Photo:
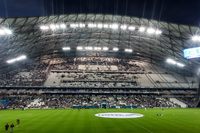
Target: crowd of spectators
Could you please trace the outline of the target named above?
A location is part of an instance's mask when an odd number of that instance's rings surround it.
[[[137,80],[135,76],[132,74],[128,74],[110,73],[103,73],[95,72],[97,73],[89,72],[91,73],[81,72],[66,72],[60,73],[54,72],[50,74],[47,81],[45,85],[48,86],[59,86],[76,87],[100,87],[107,88],[112,87],[110,88],[123,87],[128,87],[126,88],[134,87],[138,86]]]
[[[119,95],[68,95],[48,94],[44,94],[40,95],[5,95],[0,97],[0,108],[10,109],[21,108],[71,108],[75,106],[83,106],[81,107],[88,106],[94,106],[100,108],[109,108],[114,106],[116,107],[127,106],[141,108],[165,107],[179,107],[178,105],[172,102],[170,102],[168,98],[160,98],[162,97],[157,98],[153,96],[149,95]]]
[[[168,98],[156,98],[155,96],[151,96],[151,94],[174,95],[193,95],[197,93],[191,90],[163,90],[157,91],[152,89],[146,90],[134,90],[133,87],[140,88],[140,83],[138,82],[138,78],[136,74],[144,74],[148,73],[141,64],[133,60],[127,59],[123,59],[107,57],[78,57],[74,58],[53,58],[46,62],[36,62],[28,63],[21,67],[13,70],[7,73],[0,74],[0,87],[11,86],[28,86],[26,87],[35,86],[47,86],[66,87],[65,90],[51,91],[55,94],[48,94],[36,93],[33,94],[32,91],[27,90],[23,90],[13,91],[15,93],[8,93],[12,90],[5,90],[6,93],[2,93],[3,89],[0,92],[0,109],[7,108],[70,108],[76,106],[93,106],[101,108],[102,106],[106,107],[119,106],[125,106],[150,108],[155,107],[180,107],[174,103],[170,102]],[[193,108],[195,101],[185,98],[180,99]],[[100,68],[90,70],[88,66],[93,67],[93,65],[98,66],[103,66],[108,68],[102,71]],[[85,65],[87,69],[79,69],[79,65]],[[114,72],[111,68],[112,65],[117,67]],[[138,95],[130,95],[126,96],[127,93],[140,94]],[[63,95],[65,93],[75,94],[77,95]],[[45,92],[42,90],[34,90],[37,92]],[[127,88],[127,90],[120,90],[120,88]],[[67,90],[66,88],[73,88],[73,90]],[[24,94],[19,94],[19,91],[23,92],[23,93]],[[100,95],[90,95],[94,93]],[[74,89],[74,88],[78,87],[80,89]],[[112,95],[104,95],[106,94],[114,94]],[[46,82],[49,80],[50,84]],[[116,90],[109,90],[113,88]],[[149,94],[147,95],[141,95],[144,94]],[[50,92],[50,90],[45,90]],[[24,92],[28,93],[26,95]],[[57,94],[62,93],[62,95]],[[107,89],[100,89],[105,88]]]
[[[45,80],[46,80],[47,72],[47,68],[48,64],[44,63],[35,63],[31,64],[26,64],[21,68],[19,68],[13,71],[7,72],[9,73],[0,74],[0,86],[42,86]]]
[[[149,72],[148,63],[140,62],[134,60],[121,58],[111,57],[75,57],[67,58],[57,57],[53,57],[46,60],[40,60],[32,62],[27,63],[21,67],[17,67],[6,73],[0,73],[0,86],[45,86],[68,87],[79,87],[90,88],[94,87],[97,88],[101,87],[102,88],[125,88],[146,87],[151,87],[149,88],[157,87],[167,87],[165,86],[174,87],[184,87],[186,88],[191,85],[184,79],[180,81],[180,85],[178,80],[171,75],[165,75],[167,74],[160,75],[156,73],[151,75],[148,75]]]
[[[88,66],[93,65],[106,66],[108,71],[111,71],[110,66],[114,65],[118,67],[118,71],[131,71],[137,73],[144,73],[145,69],[141,66],[136,63],[130,59],[122,59],[111,57],[76,57],[78,58],[63,59],[57,58],[59,59],[55,59],[53,64],[51,64],[51,69],[54,70],[78,70],[78,65],[84,65]],[[90,71],[89,69],[88,71]],[[97,70],[98,72],[98,69]]]
[[[115,65],[119,64],[121,59],[112,57],[77,57],[79,58],[74,58],[74,59],[75,64],[84,64],[99,65]]]
[[[190,97],[188,98],[195,97],[196,95],[196,90],[188,89],[182,90],[182,89],[174,91],[173,89],[165,89],[159,90],[161,89],[137,88],[82,88],[84,87],[76,88],[70,88],[62,87],[64,88],[56,87],[54,89],[54,87],[34,88],[24,87],[22,88],[1,88],[0,90],[0,94],[3,95],[8,95],[6,94],[13,95],[26,95],[41,94],[45,93],[46,94],[124,94],[139,94],[154,95],[158,95],[166,97],[166,96],[171,97]],[[187,100],[190,101],[190,99]]]
[[[60,58],[54,58],[47,62],[46,63],[38,61],[39,62],[33,62],[24,64],[21,68],[14,69],[7,73],[0,74],[0,86],[43,86],[47,78],[49,73],[54,70],[58,70],[71,72],[72,74],[68,74],[68,76],[74,76],[75,79],[80,80],[84,79],[85,81],[89,80],[96,81],[106,80],[104,81],[128,81],[132,80],[132,76],[131,78],[127,73],[122,73],[110,75],[98,69],[93,71],[88,70],[86,71],[92,72],[91,74],[75,73],[73,72],[86,72],[83,70],[79,70],[78,67],[80,65],[87,65],[87,69],[89,65],[97,65],[101,66],[102,65],[108,67],[107,71],[108,70],[112,72],[111,66],[109,65],[114,65],[120,68],[116,71],[119,72],[134,71],[143,71],[143,68],[140,68],[140,66],[136,64],[129,64],[130,60],[107,57],[79,57],[75,58],[66,58],[68,59]],[[115,86],[116,83],[109,83],[105,82],[104,84],[110,86]],[[128,82],[130,83],[122,83],[120,84],[125,84],[121,86],[126,86],[126,84],[134,84],[135,86],[135,82],[133,83]],[[63,84],[67,80],[62,80]]]
[[[89,81],[132,81],[135,77],[131,74],[126,74],[110,73],[75,73],[71,72],[73,73],[69,73],[63,74],[60,76],[63,78],[72,79],[76,81],[78,80],[78,81],[82,80]]]
[[[121,87],[126,88],[132,88],[137,87],[137,82],[115,82],[117,81],[113,82],[108,82],[102,81],[104,82],[100,82],[94,81],[96,82],[91,82],[83,81],[85,82],[79,81],[74,81],[76,82],[72,81],[74,82],[70,81],[66,81],[64,80],[58,85],[62,87],[64,87],[65,86],[73,88],[77,88],[75,87],[82,88],[80,87],[85,88],[123,88]],[[56,84],[55,86],[57,86]]]
[[[53,73],[57,73],[57,75],[53,75],[51,78],[49,75],[49,80],[50,82],[47,81],[47,86],[55,86],[80,87],[101,87],[105,88],[114,87],[128,87],[126,88],[134,87],[138,86],[138,82],[136,81],[137,77],[132,75],[126,72],[140,73],[144,72],[144,68],[141,67],[132,61],[127,59],[112,58],[104,57],[76,57],[78,58],[69,59],[63,60],[65,59],[59,59],[54,60],[53,64],[51,64],[51,69]],[[98,67],[95,71],[94,67],[90,67],[93,69],[88,69],[90,68],[89,66],[94,66],[92,65],[97,65],[106,67],[108,68],[101,71],[100,67]],[[79,65],[85,65],[86,68],[85,71],[78,68]],[[114,71],[112,71],[111,67],[112,65],[116,66],[118,69]],[[111,73],[114,72],[116,73]],[[61,81],[56,81],[59,80]]]
[[[199,98],[197,97],[182,97],[178,99],[188,105],[188,107],[196,107],[199,100]]]
[[[145,70],[143,66],[138,64],[138,63],[135,62],[130,60],[120,60],[118,64],[119,71],[126,71],[131,72],[144,74],[145,72]]]
[[[50,70],[70,70],[68,71],[73,70],[77,71],[78,67],[75,63],[74,60],[74,58],[69,58],[65,59],[61,58],[54,58],[56,59],[52,59],[50,63]]]

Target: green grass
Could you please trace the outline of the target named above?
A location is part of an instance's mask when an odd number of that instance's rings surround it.
[[[119,109],[121,110],[115,109],[105,109],[75,110],[69,109],[67,110],[24,110],[26,111],[14,110],[0,111],[0,133],[4,133],[4,126],[6,122],[10,123],[12,122],[16,123],[16,119],[19,118],[21,122],[20,126],[14,128],[14,133],[200,133],[200,109],[166,109],[163,111],[160,109],[147,109],[146,111],[143,109],[135,109],[131,110],[127,109],[125,110]],[[132,112],[145,114],[143,118],[131,119],[112,119],[100,118],[93,116],[97,113],[101,113],[104,112]],[[162,112],[164,115],[161,117],[156,116],[156,114]]]

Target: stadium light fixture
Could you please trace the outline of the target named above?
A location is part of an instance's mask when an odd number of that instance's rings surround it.
[[[9,28],[4,28],[4,30],[7,35],[11,35],[12,34],[12,30],[8,29]]]
[[[86,49],[84,50],[92,51],[93,49],[93,47],[89,46],[88,46],[84,48]]]
[[[173,59],[169,58],[165,61],[169,64],[175,65],[179,67],[183,67],[186,66],[182,63],[176,61]]]
[[[124,51],[128,53],[132,53],[134,51],[131,49],[125,49]]]
[[[110,49],[107,47],[103,47],[103,51],[108,51]]]
[[[97,26],[97,25],[93,23],[89,23],[88,26],[90,28],[96,28]]]
[[[72,23],[70,25],[71,28],[77,28],[78,26],[78,24]]]
[[[134,26],[130,26],[129,25],[128,30],[133,31],[136,29]]]
[[[2,29],[0,29],[0,35],[6,35],[5,31]]]
[[[9,64],[11,64],[15,62],[17,60],[13,59],[12,59],[5,61]]]
[[[81,46],[77,46],[77,50],[83,50],[83,47]]]
[[[0,31],[0,36],[11,35],[12,34],[12,30],[11,30],[7,28],[1,28]]]
[[[139,32],[145,32],[146,28],[142,26],[140,27],[139,28]]]
[[[55,24],[56,29],[59,29],[60,27],[60,25],[59,24]]]
[[[119,25],[115,23],[114,24],[110,24],[110,28],[114,30],[117,30],[119,27]]]
[[[169,57],[166,61],[167,63],[175,65],[176,63],[176,61],[170,58]]]
[[[162,33],[162,31],[158,29],[155,31],[156,36],[157,35],[161,35]]]
[[[135,31],[136,29],[136,27],[131,25],[129,26],[126,24],[118,25],[120,24],[114,23],[109,23],[111,24],[105,23],[95,23],[91,22],[86,24],[84,23],[73,23],[69,24],[69,27],[72,28],[85,28],[87,26],[89,28],[94,28],[103,29],[101,28],[116,30],[120,28],[122,30],[127,30],[127,29],[131,31]],[[67,27],[68,26],[64,23],[60,23],[62,24],[55,24],[45,25],[41,25],[40,28],[42,31],[53,30],[53,31],[59,29],[57,30],[62,29],[66,29]],[[153,34],[158,35],[162,34],[162,31],[158,29],[155,29],[151,27],[140,26],[138,29],[138,31],[142,33],[145,32],[148,34]],[[0,29],[0,35],[12,34],[12,31],[9,31],[9,29],[6,29],[5,31],[2,29]],[[192,39],[194,41],[200,41],[200,36],[193,36]]]
[[[119,48],[115,47],[114,46],[113,51],[117,52],[118,50],[119,52]]]
[[[22,55],[20,56],[19,56],[13,59],[10,59],[6,61],[9,65],[10,64],[20,61],[25,60],[27,58],[26,55]]]
[[[94,50],[97,51],[101,51],[102,48],[100,47],[94,47]]]
[[[43,32],[44,31],[49,30],[49,26],[43,25],[41,25],[40,28]]]
[[[63,47],[62,50],[64,51],[68,51],[72,49],[69,47]]]
[[[66,29],[66,24],[62,23],[61,25],[60,23],[60,28],[65,29]]]
[[[153,34],[157,31],[153,28],[148,28],[147,31],[148,34]]]
[[[200,42],[200,36],[199,35],[195,35],[193,36],[192,37],[192,41],[196,42]]]
[[[127,29],[127,25],[122,25],[119,27],[123,30],[126,30]]]
[[[102,29],[103,28],[103,24],[102,23],[98,23],[97,26],[97,28]]]
[[[56,29],[56,25],[54,24],[50,24],[50,26],[49,26],[51,30],[55,30]]]
[[[180,67],[184,67],[185,65],[181,63],[177,62],[176,65]]]
[[[85,24],[83,23],[79,23],[79,27],[81,28],[85,28]]]
[[[103,28],[109,28],[109,25],[107,24],[103,24]]]
[[[18,57],[17,56],[16,61],[21,61],[26,59],[27,58],[26,55],[22,55]]]

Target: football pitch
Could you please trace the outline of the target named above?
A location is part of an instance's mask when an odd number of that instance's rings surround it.
[[[200,109],[147,109],[148,110],[140,109],[83,109],[79,110],[73,109],[59,110],[55,109],[56,110],[24,110],[26,111],[18,110],[10,110],[0,111],[0,133],[5,133],[4,125],[7,123],[11,124],[12,122],[16,125],[16,119],[20,119],[20,125],[14,127],[14,133],[200,133]],[[144,117],[138,118],[119,119],[113,118],[104,118],[96,117],[95,114],[100,113],[106,113],[108,112],[118,112],[135,113],[139,113],[144,115]],[[157,116],[157,114],[162,114],[161,116]]]

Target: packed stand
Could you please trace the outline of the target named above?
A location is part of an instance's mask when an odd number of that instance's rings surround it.
[[[183,98],[179,98],[179,100],[187,104],[189,108],[190,107],[193,108],[191,107],[196,107],[199,100],[199,98],[195,97],[181,97]]]
[[[68,59],[59,58],[53,59],[53,63],[51,63],[51,70],[78,70],[78,67],[79,65],[94,66],[94,65],[105,66],[108,68],[103,71],[113,71],[109,68],[112,66],[117,66],[117,71],[127,72],[144,73],[145,69],[141,65],[137,63],[132,60],[128,59],[120,59],[112,57],[79,57],[75,58],[66,58]],[[98,71],[98,70],[99,69],[95,70]],[[89,69],[88,71],[90,71]]]
[[[43,85],[45,81],[47,76],[47,72],[48,64],[46,63],[35,63],[31,64],[25,64],[23,67],[10,72],[6,73],[0,75],[0,86],[41,86]]]
[[[105,108],[118,107],[127,106],[141,108],[165,107],[179,107],[179,106],[172,102],[170,102],[168,98],[157,98],[152,96],[142,95],[128,95],[130,96],[122,95],[69,95],[47,94],[44,94],[40,95],[5,95],[0,97],[0,108],[5,109],[27,108],[71,108],[75,106],[81,106],[83,107],[94,106],[98,108]]]

